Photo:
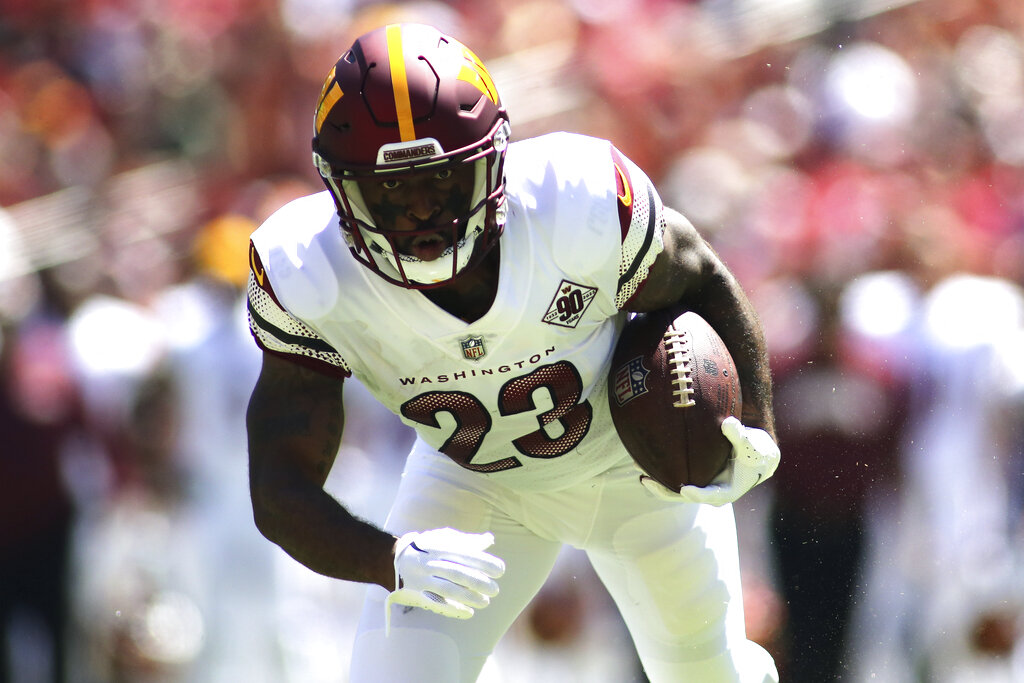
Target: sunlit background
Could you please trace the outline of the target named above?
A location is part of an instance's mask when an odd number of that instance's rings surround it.
[[[0,627],[0,682],[343,683],[363,587],[314,576],[257,534],[248,505],[243,413],[260,361],[247,332],[242,295],[248,234],[287,200],[323,189],[310,161],[313,109],[325,73],[357,34],[394,20],[431,23],[469,44],[488,65],[509,110],[516,139],[564,129],[609,138],[654,178],[667,204],[687,214],[740,278],[762,316],[772,354],[782,464],[775,479],[738,502],[749,634],[775,653],[784,681],[1023,683],[1024,314],[1024,3],[1016,0],[514,0],[384,3],[351,0],[0,0]],[[483,674],[485,683],[644,681],[624,627],[583,557],[567,550],[549,584],[503,642]],[[382,521],[411,435],[352,381],[346,394],[347,434],[329,488],[358,514]]]

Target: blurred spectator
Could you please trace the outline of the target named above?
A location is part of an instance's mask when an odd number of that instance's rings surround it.
[[[74,511],[72,495],[64,480],[63,461],[83,426],[79,392],[71,369],[62,319],[54,312],[41,312],[23,320],[17,329],[4,329],[0,355],[0,466],[0,660],[0,681],[18,683],[31,681],[63,683],[68,607],[69,540]]]
[[[899,443],[906,417],[906,404],[909,385],[905,370],[885,362],[892,349],[866,343],[865,322],[879,324],[853,317],[850,309],[863,303],[848,301],[860,292],[823,283],[791,294],[802,295],[810,329],[801,331],[805,341],[776,366],[776,417],[781,443],[786,443],[786,462],[774,484],[770,546],[787,615],[781,658],[781,676],[794,682],[833,681],[849,677],[860,654],[848,651],[848,624],[856,600],[863,592],[865,517],[872,489],[891,495],[899,489]]]
[[[1019,343],[1024,333],[1024,292],[1010,281],[967,273],[974,252],[967,247],[974,233],[955,213],[932,206],[906,215],[898,227],[905,248],[899,257],[905,272],[867,275],[860,279],[881,284],[899,279],[901,295],[894,288],[878,286],[860,305],[860,316],[898,301],[909,301],[911,314],[906,321],[904,353],[912,373],[908,426],[901,439],[901,487],[897,499],[873,512],[875,530],[864,607],[857,620],[858,675],[896,681],[927,680],[943,683],[980,680],[1009,683],[1023,676],[1020,620],[1024,612],[1021,590],[1022,548],[1014,532],[1020,516],[1009,491],[1020,478],[1018,443],[1013,438],[1021,421],[1024,391],[1019,365]]]
[[[198,539],[201,522],[187,504],[187,482],[173,449],[178,418],[167,374],[157,373],[138,384],[132,399],[128,424],[133,468],[132,477],[84,516],[76,531],[76,569],[72,583],[75,599],[75,632],[79,644],[69,670],[75,683],[184,683],[192,680],[197,658],[207,636],[208,625],[200,607],[206,598],[205,563]]]
[[[183,283],[166,289],[153,303],[153,311],[162,324],[166,348],[159,372],[168,376],[168,397],[177,421],[169,449],[181,470],[186,490],[183,503],[193,521],[192,530],[204,592],[196,606],[203,618],[205,638],[187,679],[190,683],[228,683],[242,680],[253,683],[276,683],[283,678],[274,611],[276,594],[273,564],[276,549],[269,546],[251,523],[244,418],[249,394],[259,372],[260,355],[251,348],[242,293],[248,272],[248,239],[256,223],[238,213],[218,216],[200,228],[189,252],[190,277]]]
[[[917,638],[925,674],[939,683],[983,677],[994,682],[1018,680],[1024,672],[1019,663],[1013,671],[1011,658],[1021,639],[1020,623],[1024,613],[1021,563],[1022,548],[1013,543],[1008,481],[1021,473],[1010,470],[1013,426],[1021,424],[1024,387],[1005,366],[1021,350],[1005,346],[1007,339],[1020,341],[1024,325],[1024,293],[1013,284],[993,278],[958,274],[946,278],[926,293],[919,332],[922,371],[906,445],[906,524],[916,538],[907,542],[913,554],[907,569],[910,581],[921,601]]]

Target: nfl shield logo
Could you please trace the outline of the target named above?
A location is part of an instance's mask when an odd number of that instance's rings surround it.
[[[461,341],[461,345],[464,357],[470,360],[478,360],[483,357],[486,353],[482,337],[469,337]]]
[[[650,371],[643,366],[642,358],[638,356],[622,366],[616,371],[614,379],[614,394],[618,405],[622,406],[634,398],[647,392],[645,380]]]

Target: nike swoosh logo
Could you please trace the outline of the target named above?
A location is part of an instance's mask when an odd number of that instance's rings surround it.
[[[257,257],[255,247],[250,244],[250,266],[259,286],[264,288],[265,274],[265,269],[261,268],[257,263]]]
[[[619,200],[626,208],[632,205],[632,195],[629,182],[627,177],[622,169],[618,164],[613,162],[616,171],[622,183],[623,189],[623,194],[616,194]]]

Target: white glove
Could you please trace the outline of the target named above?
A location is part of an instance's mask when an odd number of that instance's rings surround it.
[[[666,500],[709,504],[715,506],[721,506],[735,501],[752,488],[773,475],[780,461],[780,451],[772,436],[763,430],[744,426],[736,417],[727,417],[722,424],[722,432],[732,444],[732,454],[726,469],[705,487],[683,486],[677,493],[646,475],[641,476],[641,482],[653,495]]]
[[[484,551],[494,543],[493,533],[470,534],[448,528],[419,532],[409,532],[397,540],[395,554],[396,588],[386,599],[386,632],[390,631],[390,610],[392,603],[425,609],[447,617],[462,619],[469,619],[476,609],[486,607],[499,590],[496,580],[505,572],[505,564],[501,559]]]

